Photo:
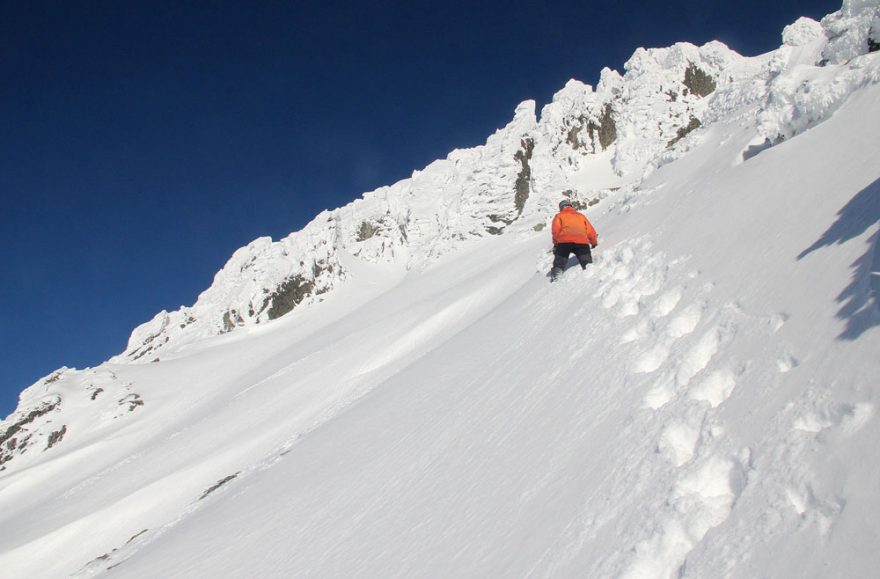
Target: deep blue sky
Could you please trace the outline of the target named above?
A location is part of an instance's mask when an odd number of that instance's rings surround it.
[[[145,2],[97,1],[3,2],[0,6],[0,268],[0,303],[0,419],[14,409],[19,391],[59,366],[92,367],[122,350],[132,329],[161,310],[192,304],[234,250],[259,236],[282,237],[306,224],[319,210],[341,206],[368,190],[398,181],[454,148],[478,145],[510,119],[517,103],[530,97],[543,106],[570,77],[594,84],[603,65],[619,69],[636,48],[718,39],[749,56],[779,47],[782,28],[802,14],[818,18],[841,7],[837,0],[715,2],[681,0],[597,2],[443,1]]]

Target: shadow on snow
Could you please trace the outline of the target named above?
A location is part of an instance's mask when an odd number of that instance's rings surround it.
[[[869,242],[867,251],[852,264],[853,273],[850,284],[837,296],[837,301],[840,305],[837,316],[848,324],[839,337],[843,339],[853,340],[861,336],[864,332],[880,323],[880,237],[880,232],[875,232]],[[821,248],[846,242],[862,234],[880,220],[880,179],[877,179],[851,199],[838,213],[837,219],[831,226],[816,242],[799,254],[798,260]]]

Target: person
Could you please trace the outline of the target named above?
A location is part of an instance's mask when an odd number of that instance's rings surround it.
[[[555,281],[564,270],[570,255],[574,252],[583,270],[592,262],[591,249],[598,245],[598,237],[595,229],[588,219],[581,213],[576,211],[569,200],[562,200],[559,205],[559,212],[554,218],[552,224],[552,239],[554,247],[554,260],[550,275],[551,281]]]

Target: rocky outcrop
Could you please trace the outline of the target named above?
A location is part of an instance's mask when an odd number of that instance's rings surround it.
[[[598,141],[599,145],[603,151],[612,145],[617,137],[617,132],[611,103],[606,103],[603,109],[602,115],[600,117],[598,123],[591,120],[588,124],[587,129],[590,139],[594,142]]]
[[[597,153],[605,150],[613,144],[617,137],[617,133],[612,104],[606,102],[598,116],[579,115],[570,128],[566,139],[569,145],[576,151],[582,148],[589,153]],[[582,135],[585,131],[587,140],[584,141]]]
[[[375,223],[368,221],[362,221],[359,229],[357,235],[357,241],[362,242],[367,240],[375,236],[381,230],[379,226]]]
[[[244,325],[245,321],[239,312],[235,309],[231,309],[223,313],[222,322],[223,324],[222,333],[226,333],[235,329],[236,327]],[[137,360],[142,355],[139,355],[133,359]],[[169,339],[166,335],[165,344]]]
[[[287,279],[269,296],[264,304],[264,307],[268,305],[268,320],[276,319],[291,311],[308,296],[312,295],[315,291],[315,285],[313,281],[308,279],[301,275],[297,275]]]
[[[131,393],[120,399],[118,403],[120,407],[124,408],[127,412],[131,412],[139,407],[144,406],[144,402],[140,395],[136,393]]]
[[[11,462],[18,464],[23,459],[26,465],[29,460],[37,460],[37,455],[64,444],[75,433],[79,434],[92,428],[99,428],[114,421],[127,418],[136,410],[146,405],[143,397],[135,391],[133,382],[120,380],[116,373],[103,367],[81,371],[63,368],[36,382],[21,393],[19,405],[15,412],[0,423],[0,470],[5,470]]]
[[[221,479],[204,491],[199,500],[203,500],[212,493],[227,483],[235,479],[240,473],[237,472],[231,475],[225,477]]]
[[[26,411],[12,415],[11,422],[0,435],[0,467],[11,460],[15,455],[25,453],[33,444],[36,433],[37,420],[57,410],[61,404],[60,396],[55,395]],[[66,426],[59,436],[54,433],[49,437],[48,449],[61,439],[66,431]],[[49,379],[44,383],[51,383],[57,381],[57,376]]]
[[[515,153],[514,157],[521,165],[521,169],[517,176],[514,188],[515,192],[514,203],[518,216],[522,214],[525,204],[529,197],[531,186],[531,168],[529,164],[532,157],[535,145],[534,139],[530,138],[521,139],[522,148]]]
[[[695,64],[690,63],[685,71],[683,83],[686,88],[690,93],[702,98],[714,92],[717,86],[716,82],[713,77],[705,72]]]
[[[669,141],[667,146],[671,147],[686,137],[688,134],[697,129],[701,126],[701,122],[695,117],[691,117],[688,125],[684,127],[680,127],[677,131],[675,138]]]
[[[64,424],[60,430],[51,432],[48,438],[46,450],[50,449],[62,440],[67,432],[67,426]]]

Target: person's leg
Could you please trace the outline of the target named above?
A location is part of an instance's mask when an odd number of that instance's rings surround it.
[[[554,269],[564,270],[571,252],[570,244],[556,244],[554,251],[554,260],[553,265]]]
[[[564,271],[571,249],[570,244],[557,244],[554,248],[554,257],[553,266],[550,274],[551,280],[555,280],[557,276]]]
[[[587,265],[592,263],[592,259],[591,250],[590,246],[585,244],[578,244],[574,246],[573,250],[578,259],[582,269],[586,269]]]

